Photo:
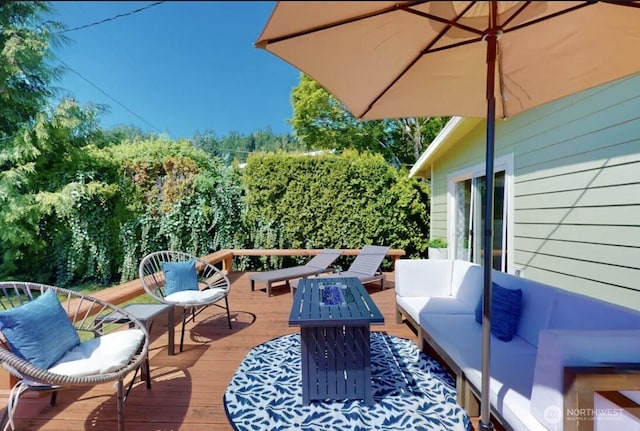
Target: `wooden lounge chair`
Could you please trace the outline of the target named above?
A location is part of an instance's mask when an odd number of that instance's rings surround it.
[[[291,289],[290,280],[312,276],[327,272],[333,271],[330,266],[343,252],[343,250],[337,249],[323,249],[306,264],[292,267],[255,273],[250,275],[251,285],[251,291],[255,290],[255,282],[265,283],[268,296],[271,296],[271,288],[274,283],[282,281]]]
[[[380,271],[380,266],[390,247],[386,246],[365,245],[347,270],[336,273],[320,275],[326,277],[338,278],[343,277],[357,277],[362,284],[366,284],[375,282],[379,282],[382,290],[384,290],[384,274]],[[297,279],[290,284],[293,291],[297,288]]]

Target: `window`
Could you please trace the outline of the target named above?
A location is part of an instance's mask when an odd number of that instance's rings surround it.
[[[486,184],[485,166],[482,164],[450,175],[448,179],[449,195],[448,203],[449,227],[449,242],[452,246],[452,252],[456,259],[470,261],[481,264],[483,263],[484,238],[483,231]],[[512,175],[513,155],[498,158],[494,163],[494,211],[493,234],[493,268],[506,272],[512,272],[512,251],[513,219],[512,215],[513,207]]]

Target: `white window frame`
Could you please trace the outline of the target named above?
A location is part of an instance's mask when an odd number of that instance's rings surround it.
[[[506,223],[503,224],[503,238],[506,238],[507,244],[506,250],[507,260],[504,265],[508,273],[514,274],[515,270],[513,262],[514,258],[514,170],[514,155],[512,153],[495,158],[494,162],[494,172],[505,171],[505,213]],[[462,181],[486,175],[486,166],[484,162],[447,174],[447,240],[450,247],[449,252],[451,256],[457,256],[455,235],[456,229],[455,217],[456,213],[455,188],[456,183]]]

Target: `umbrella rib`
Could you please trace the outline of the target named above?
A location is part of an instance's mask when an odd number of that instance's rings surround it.
[[[631,7],[640,8],[640,3],[633,1],[632,2],[626,1],[605,0],[599,0],[603,3],[605,3],[620,6],[626,6]]]
[[[473,5],[471,2],[461,13],[452,20],[439,19],[438,21],[446,23],[446,25],[436,37],[412,60],[402,72],[398,74],[394,80],[376,97],[372,101],[359,117],[360,119],[369,112],[375,104],[401,77],[405,75],[408,70],[425,54],[439,51],[440,48],[430,51],[430,48],[442,38],[451,28],[451,27],[456,25],[458,20],[460,20]],[[428,18],[432,15],[419,13],[408,6],[399,6],[399,9],[427,18]],[[479,41],[481,37],[468,41],[446,46],[445,48],[451,48]]]
[[[500,28],[505,27],[514,19],[523,12],[526,8],[530,6],[532,4],[529,2],[525,2],[503,23],[499,24]]]
[[[413,14],[435,21],[446,24],[450,27],[454,27],[476,34],[480,35],[484,34],[484,31],[458,23],[457,21],[469,10],[473,3],[470,3],[464,11],[457,16],[454,20],[450,20],[434,15],[424,12],[412,9],[410,7],[400,6],[399,8]]]
[[[585,7],[590,6],[597,4],[597,2],[585,1],[584,3],[553,13],[521,24],[508,29],[502,29],[504,33],[512,32],[545,21],[580,9]]]
[[[395,4],[389,7],[357,16],[321,25],[308,29],[265,40],[260,40],[254,44],[255,47],[265,49],[267,45],[280,42],[299,37],[330,29],[344,25],[396,11],[403,8],[412,6],[421,2],[417,1],[412,1],[401,4]]]

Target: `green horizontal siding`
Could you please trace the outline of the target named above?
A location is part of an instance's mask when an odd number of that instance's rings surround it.
[[[495,157],[511,153],[514,157],[514,264],[524,268],[524,277],[640,309],[640,76],[634,76],[553,102],[504,121],[497,121]],[[432,227],[446,232],[446,186],[447,176],[484,162],[485,146],[485,127],[478,127],[448,153],[435,161],[432,181],[440,186],[433,189]]]

